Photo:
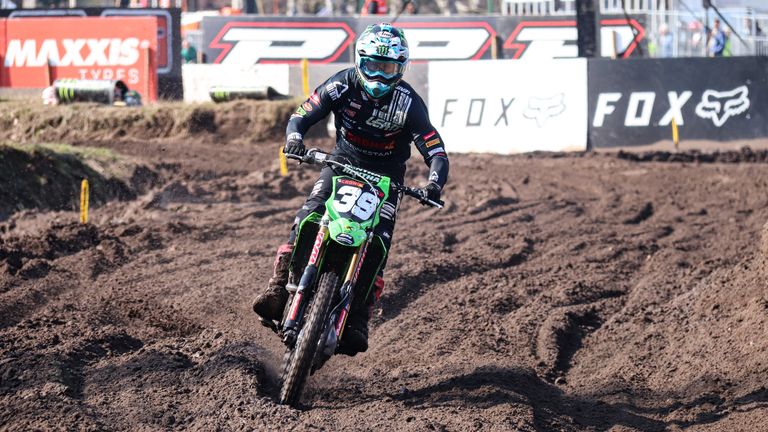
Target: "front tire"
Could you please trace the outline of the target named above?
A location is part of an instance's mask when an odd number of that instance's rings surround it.
[[[338,276],[332,272],[326,272],[320,276],[315,294],[309,310],[309,314],[293,349],[288,349],[285,354],[279,403],[294,406],[298,403],[305,383],[308,377],[321,335],[325,327],[336,287],[338,283]]]

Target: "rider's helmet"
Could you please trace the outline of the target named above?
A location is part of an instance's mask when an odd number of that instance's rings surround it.
[[[368,26],[357,39],[355,48],[355,66],[358,79],[368,95],[375,99],[380,98],[391,92],[402,78],[405,67],[409,59],[408,45],[403,32],[389,23],[381,23]]]

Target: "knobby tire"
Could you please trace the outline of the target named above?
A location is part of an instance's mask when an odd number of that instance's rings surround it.
[[[338,282],[338,276],[332,272],[326,272],[320,276],[315,294],[306,320],[302,330],[302,335],[297,341],[293,350],[288,349],[285,354],[280,395],[280,403],[294,406],[299,402],[304,385],[308,377],[320,338],[323,333],[336,286]]]

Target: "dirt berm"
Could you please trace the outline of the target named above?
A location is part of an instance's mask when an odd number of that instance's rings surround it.
[[[0,140],[8,140],[16,142],[89,142],[96,141],[177,139],[192,137],[220,142],[235,140],[260,141],[281,139],[284,134],[285,123],[296,105],[295,101],[244,101],[219,104],[208,103],[191,105],[179,103],[164,103],[142,108],[122,107],[111,107],[95,104],[78,104],[64,105],[53,108],[43,105],[36,101],[12,101],[0,102]]]
[[[768,169],[760,157],[690,158],[680,162],[665,157],[630,158],[607,154],[495,156],[451,154],[451,179],[445,191],[446,207],[438,212],[403,199],[382,299],[373,313],[370,351],[355,357],[335,357],[310,379],[301,410],[275,404],[276,376],[284,350],[274,334],[258,325],[249,303],[269,275],[275,253],[317,175],[314,167],[291,165],[288,177],[280,177],[276,153],[280,140],[232,143],[215,137],[229,133],[218,126],[216,132],[163,140],[102,142],[98,145],[158,172],[158,183],[129,201],[112,200],[92,210],[92,224],[79,225],[75,211],[29,210],[11,215],[12,224],[0,236],[0,430],[183,430],[622,431],[768,431],[768,293],[765,252],[768,211]],[[427,175],[422,163],[413,159],[406,182],[418,186]],[[311,143],[329,148],[329,141]]]

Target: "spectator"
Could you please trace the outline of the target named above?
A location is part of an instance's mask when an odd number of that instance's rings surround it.
[[[190,43],[188,39],[184,38],[182,41],[182,45],[181,56],[184,63],[197,63],[197,52],[195,48]]]
[[[361,15],[384,15],[388,13],[387,0],[366,0],[363,5],[361,11]]]
[[[659,56],[667,58],[673,56],[673,36],[670,31],[669,26],[665,23],[661,23],[659,30]]]
[[[727,38],[725,33],[720,27],[720,19],[715,19],[710,35],[711,39],[709,53],[711,57],[718,57],[722,56],[725,49],[726,41]]]
[[[406,2],[402,9],[403,11],[402,13],[406,15],[414,15],[418,13],[418,7],[417,3],[413,0],[406,0]]]
[[[732,48],[731,29],[730,27],[725,29],[724,34],[725,32],[725,43],[722,55],[726,57],[729,57],[733,55]]]

